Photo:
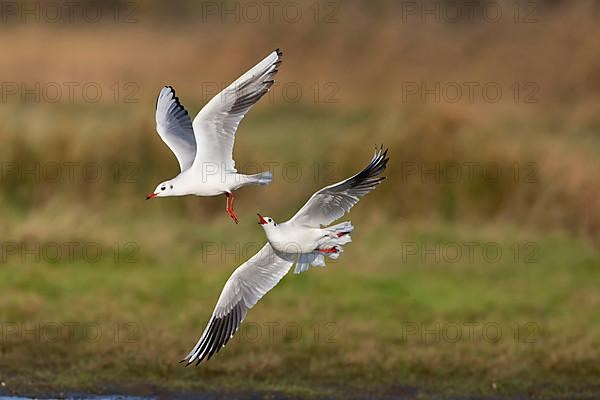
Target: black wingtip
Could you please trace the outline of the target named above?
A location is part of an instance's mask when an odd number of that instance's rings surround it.
[[[280,58],[283,54],[283,52],[279,49],[281,48],[277,48],[273,51],[275,51]]]
[[[384,151],[384,146],[385,145],[381,144],[378,149],[377,146],[375,150],[376,152],[378,157],[380,157],[383,161],[386,164],[389,159],[389,157],[387,156],[389,148],[386,147]]]
[[[384,149],[383,145],[375,145],[374,149],[374,153],[373,158],[379,158],[383,155],[387,154],[387,148]]]
[[[360,182],[368,181],[369,180],[377,186],[385,177],[377,176],[383,173],[386,169],[389,158],[387,156],[388,148],[384,148],[383,143],[379,146],[375,145],[375,151],[370,163],[365,169],[355,176],[355,180],[354,184],[360,185]]]

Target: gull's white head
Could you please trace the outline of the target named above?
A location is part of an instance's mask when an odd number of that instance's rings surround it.
[[[259,223],[267,233],[271,231],[275,228],[277,227],[277,223],[270,217],[266,216],[264,218],[261,214],[257,214],[257,215],[259,219],[258,225]]]
[[[145,198],[148,200],[157,197],[167,197],[176,195],[176,190],[175,184],[172,179],[161,183],[157,186],[153,193],[151,193]]]

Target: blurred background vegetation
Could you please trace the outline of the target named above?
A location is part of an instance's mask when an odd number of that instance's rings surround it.
[[[72,262],[6,256],[0,264],[0,320],[10,322],[86,321],[133,322],[141,329],[135,343],[106,340],[50,343],[13,337],[0,340],[0,377],[13,391],[27,391],[152,385],[185,389],[244,389],[250,387],[306,393],[339,392],[345,382],[383,392],[410,385],[432,390],[474,392],[547,390],[546,381],[555,381],[552,391],[588,390],[599,375],[598,337],[600,214],[599,150],[600,54],[598,47],[600,6],[594,1],[476,2],[471,19],[463,4],[458,22],[450,1],[383,1],[313,2],[275,3],[272,15],[262,2],[92,2],[103,14],[95,23],[81,13],[88,3],[78,1],[71,22],[65,14],[54,23],[54,12],[38,2],[3,4],[0,31],[2,88],[0,166],[0,243],[97,243],[104,249],[135,243],[134,264],[107,257],[93,264],[79,258]],[[257,211],[284,221],[317,189],[356,172],[369,160],[374,145],[382,143],[391,148],[388,180],[351,211],[357,231],[345,254],[329,268],[286,279],[249,314],[248,321],[296,321],[307,330],[313,322],[334,323],[340,330],[338,343],[286,342],[233,343],[203,368],[183,371],[176,363],[196,341],[229,273],[248,256],[206,255],[206,242],[228,249],[265,240],[253,217]],[[157,183],[178,174],[177,162],[155,132],[155,99],[162,85],[172,85],[192,116],[218,91],[278,46],[285,54],[275,88],[247,116],[239,128],[234,153],[239,171],[251,173],[273,166],[275,182],[266,187],[241,189],[235,197],[240,226],[234,226],[224,212],[224,198],[175,198],[144,201]],[[534,345],[505,340],[499,343],[402,342],[397,335],[407,321],[496,321],[504,327],[534,321],[540,329],[540,341]],[[405,257],[403,243],[442,244],[470,242],[497,242],[504,250],[515,244],[536,243],[539,262],[528,264],[505,257],[502,262],[438,262]],[[490,165],[502,174],[494,180],[481,169]],[[501,96],[487,96],[482,87],[501,88]],[[21,11],[30,6],[41,20]],[[449,179],[457,165],[463,175]]]

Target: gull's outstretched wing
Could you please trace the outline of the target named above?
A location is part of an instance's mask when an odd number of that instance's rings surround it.
[[[175,91],[170,85],[162,88],[157,100],[156,115],[156,129],[159,135],[175,155],[180,165],[180,170],[183,171],[189,168],[193,163],[196,153],[196,142],[191,122],[187,111],[181,104],[178,98],[175,94]]]
[[[225,170],[235,172],[235,164],[232,156],[236,130],[244,116],[250,109],[272,86],[274,76],[278,71],[277,67],[281,62],[282,53],[277,49],[271,53],[259,63],[214,97],[207,103],[193,120],[193,124],[197,145],[197,150],[194,163],[200,164],[205,163],[214,163]]]
[[[327,225],[340,218],[354,206],[360,199],[363,196],[375,189],[385,178],[378,176],[385,171],[388,162],[387,151],[382,148],[376,150],[371,162],[359,173],[341,182],[326,187],[315,193],[308,201],[292,218],[289,222],[310,227],[318,227]]]
[[[296,256],[277,253],[268,242],[259,252],[235,270],[224,286],[212,315],[201,337],[193,349],[183,361],[188,365],[196,360],[198,365],[204,359],[208,360],[225,345],[238,329],[245,317],[249,309],[253,307],[263,296],[277,284],[289,270]]]

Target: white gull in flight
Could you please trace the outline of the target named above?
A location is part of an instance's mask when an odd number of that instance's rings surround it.
[[[238,218],[234,210],[234,198],[233,191],[247,185],[264,185],[272,182],[272,175],[270,171],[249,175],[237,173],[233,156],[233,149],[236,130],[247,112],[273,86],[273,79],[281,62],[282,53],[278,48],[213,98],[203,107],[191,123],[187,110],[181,104],[172,87],[167,86],[162,89],[157,100],[156,119],[156,128],[159,135],[175,155],[179,163],[181,172],[175,177],[159,184],[147,198],[191,195],[206,196],[226,195],[226,212],[238,224]]]
[[[331,226],[327,226],[344,215],[365,195],[375,189],[385,178],[380,176],[384,171],[388,162],[387,151],[380,148],[375,153],[370,163],[362,171],[348,179],[326,187],[315,193],[308,201],[289,221],[277,224],[271,217],[263,217],[258,213],[259,223],[264,228],[268,241],[259,252],[235,270],[224,286],[212,315],[201,337],[193,349],[182,362],[189,364],[209,359],[225,345],[238,329],[249,310],[270,290],[280,281],[294,263],[296,263],[295,274],[305,271],[311,266],[325,266],[324,256],[336,259],[343,250],[343,245],[350,242],[350,232],[354,229],[350,221]]]

